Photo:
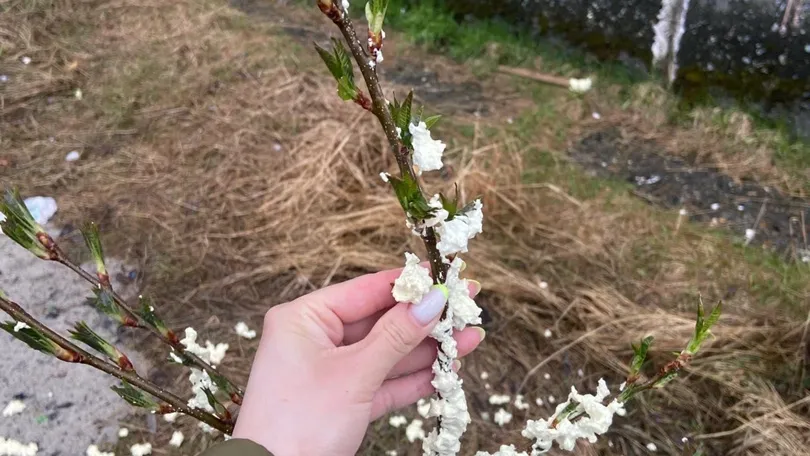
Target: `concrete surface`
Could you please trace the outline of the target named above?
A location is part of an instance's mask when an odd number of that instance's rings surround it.
[[[20,399],[28,406],[22,413],[9,417],[0,417],[0,437],[10,438],[24,443],[34,442],[40,445],[38,455],[53,456],[83,456],[89,445],[115,442],[120,421],[134,410],[108,388],[115,383],[112,378],[87,366],[69,364],[32,350],[3,331],[0,341],[0,410],[13,399]],[[0,234],[0,288],[29,312],[63,334],[76,322],[84,320],[98,333],[123,350],[132,360],[139,372],[146,372],[148,368],[142,356],[121,342],[111,321],[83,301],[91,294],[88,284],[60,265],[39,260]],[[121,271],[124,267],[113,262],[110,266],[110,271]],[[117,289],[124,293],[134,293],[118,283]],[[0,319],[10,319],[0,311]]]

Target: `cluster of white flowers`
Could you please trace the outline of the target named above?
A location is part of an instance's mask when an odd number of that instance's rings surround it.
[[[432,139],[431,134],[425,122],[420,122],[417,124],[409,123],[409,131],[412,136],[412,142],[414,150],[413,155],[413,162],[416,168],[416,174],[420,176],[422,172],[427,171],[437,170],[442,168],[442,156],[446,146],[442,141]]]
[[[189,380],[192,385],[192,391],[195,395],[187,402],[190,407],[202,409],[209,412],[214,412],[213,408],[209,402],[206,394],[203,388],[208,388],[211,393],[216,393],[218,389],[215,383],[213,382],[208,373],[199,369],[192,368]]]
[[[413,253],[405,252],[406,264],[400,276],[395,280],[392,292],[394,298],[399,302],[410,302],[414,304],[418,304],[426,293],[428,293],[433,283],[429,270],[420,265],[420,259]]]
[[[437,248],[442,256],[447,256],[459,253],[466,253],[468,250],[468,242],[483,231],[483,203],[479,200],[474,201],[472,209],[464,213],[456,214],[452,220],[439,224],[436,230],[440,238]]]
[[[25,410],[26,406],[24,402],[15,399],[9,402],[3,410],[1,415],[4,417],[10,417],[16,414],[20,413]]]
[[[533,447],[541,453],[547,452],[556,440],[561,449],[569,451],[573,450],[578,439],[586,439],[590,442],[595,442],[598,435],[606,433],[612,423],[614,414],[625,415],[624,404],[615,399],[605,406],[602,402],[611,394],[604,380],[599,379],[596,395],[578,393],[575,387],[572,387],[567,401],[558,405],[553,415],[546,420],[532,420],[528,421],[522,435],[528,438],[536,439]],[[558,420],[558,415],[571,404],[577,404],[574,414],[582,414],[573,422],[566,417]]]
[[[205,343],[205,348],[196,342],[198,334],[193,328],[189,327],[185,329],[185,337],[179,341],[186,349],[187,351],[196,355],[213,366],[221,363],[224,358],[229,345],[225,343],[214,344],[208,340]]]
[[[17,456],[36,456],[39,449],[36,443],[32,443],[24,444],[18,441],[11,439],[6,439],[0,436],[0,455]]]

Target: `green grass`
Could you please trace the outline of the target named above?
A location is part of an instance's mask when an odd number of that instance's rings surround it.
[[[621,64],[610,62],[600,62],[591,55],[578,49],[549,41],[532,38],[526,30],[501,20],[467,20],[462,24],[455,21],[452,13],[437,2],[431,0],[408,6],[404,0],[391,0],[385,22],[404,32],[416,43],[424,46],[433,51],[444,53],[457,60],[464,61],[475,60],[479,62],[478,69],[493,70],[499,65],[521,66],[541,57],[545,70],[570,76],[595,75],[601,80],[622,84],[630,84],[647,79],[642,75],[633,72]]]

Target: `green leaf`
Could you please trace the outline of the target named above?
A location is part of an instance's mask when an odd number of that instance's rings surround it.
[[[339,79],[338,84],[338,94],[340,98],[346,101],[354,100],[357,96],[357,90],[352,80],[344,76]]]
[[[685,352],[693,355],[698,352],[701,346],[711,334],[711,329],[717,322],[721,316],[722,308],[722,302],[718,302],[710,314],[708,320],[704,319],[705,313],[704,306],[701,298],[699,298],[698,303],[697,316],[695,328],[695,331],[692,338],[687,345]]]
[[[342,67],[335,56],[331,53],[316,43],[315,46],[316,50],[326,65],[330,72],[337,81],[343,76]]]
[[[126,382],[122,381],[121,386],[112,386],[111,389],[127,402],[131,405],[149,410],[155,412],[161,411],[161,407],[160,404],[145,393]]]
[[[114,346],[108,342],[92,330],[84,321],[75,324],[74,330],[70,330],[71,338],[80,341],[99,352],[104,354],[117,365],[123,369],[130,371],[134,369],[130,361],[126,355]]]
[[[634,352],[634,356],[630,365],[630,376],[637,375],[640,371],[646,359],[648,350],[654,340],[653,336],[648,336],[641,340],[640,345],[631,344]]]
[[[412,179],[409,175],[405,175],[402,179],[394,176],[389,176],[389,181],[393,187],[398,200],[404,211],[412,218],[418,220],[423,220],[433,215],[434,209],[430,207],[419,189],[417,182]]]
[[[104,284],[105,280],[101,278],[106,277],[106,284],[109,285],[109,277],[105,263],[98,225],[91,222],[84,226],[81,231],[87,246],[93,258],[100,281]]]
[[[435,115],[425,118],[423,121],[425,122],[426,126],[427,129],[431,129],[441,118],[443,116],[439,115]]]
[[[395,125],[404,131],[409,131],[409,125],[411,122],[411,118],[412,106],[414,94],[413,90],[411,90],[406,98],[402,103],[395,119]]]
[[[0,329],[4,330],[17,339],[23,342],[33,349],[52,356],[64,361],[71,362],[77,361],[78,355],[71,351],[64,349],[46,335],[40,331],[16,321],[10,321],[0,324]]]
[[[25,205],[17,190],[6,189],[4,197],[0,205],[0,212],[5,216],[5,220],[0,221],[0,228],[3,233],[19,245],[40,258],[49,260],[55,259],[55,255],[52,251],[53,242],[43,229],[34,219]]]
[[[366,3],[365,12],[369,26],[369,30],[371,30],[374,35],[378,35],[382,29],[386,12],[388,6],[389,0],[372,0]]]
[[[458,185],[456,183],[455,190],[455,196],[451,199],[447,197],[442,193],[439,194],[443,209],[447,211],[449,215],[448,216],[447,221],[452,220],[457,213],[458,209],[458,203],[460,198]]]
[[[134,326],[132,320],[120,306],[116,302],[111,292],[103,288],[97,287],[93,289],[94,297],[88,298],[88,301],[98,309],[120,324],[126,326]]]
[[[342,70],[341,77],[346,77],[352,84],[354,87],[354,78],[352,60],[342,41],[336,38],[332,38],[334,53],[336,60],[340,65]]]
[[[206,396],[207,400],[209,404],[218,416],[222,418],[229,417],[230,415],[226,408],[219,402],[209,388],[203,387],[202,389]]]

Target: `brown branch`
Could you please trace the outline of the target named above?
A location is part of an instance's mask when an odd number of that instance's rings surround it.
[[[222,376],[222,373],[213,368],[212,366],[193,353],[187,351],[185,347],[181,344],[173,331],[170,333],[170,337],[165,336],[145,321],[138,313],[133,310],[121,296],[110,287],[106,288],[117,304],[122,308],[135,324],[129,325],[147,329],[172,348],[182,354],[200,368],[212,375],[217,375]],[[56,244],[52,244],[51,251],[56,253],[55,261],[59,262],[74,272],[82,278],[94,286],[98,287],[103,285],[97,278],[74,263],[61,251]],[[240,404],[244,394],[243,390],[237,385],[228,380],[229,383],[236,391],[232,398],[235,403]]]
[[[378,119],[385,133],[391,151],[395,157],[402,177],[407,176],[417,183],[420,193],[425,194],[413,170],[409,150],[401,142],[397,133],[395,123],[387,105],[388,103],[380,86],[378,77],[374,66],[370,63],[372,58],[367,52],[359,40],[350,17],[346,14],[339,11],[334,1],[330,8],[320,8],[338,27],[347,43],[349,48],[359,67],[371,97],[372,105],[370,110]],[[421,236],[426,248],[431,266],[432,274],[436,283],[444,283],[448,266],[443,260],[437,248],[437,240],[434,229],[430,227],[425,229],[424,235]]]
[[[15,321],[22,322],[42,333],[63,349],[76,354],[71,361],[87,365],[106,373],[130,384],[166,403],[161,411],[167,413],[176,411],[188,415],[217,429],[226,434],[231,434],[233,430],[233,423],[224,421],[211,414],[200,409],[189,407],[184,400],[143,378],[133,371],[125,371],[117,366],[103,360],[77,346],[34,318],[15,302],[0,297],[0,308],[12,317]]]

